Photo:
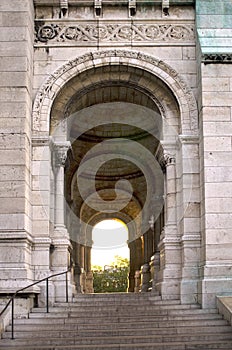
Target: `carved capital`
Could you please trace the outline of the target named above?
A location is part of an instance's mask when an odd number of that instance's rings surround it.
[[[164,173],[165,171],[166,173],[166,170],[167,166],[171,165],[175,165],[176,161],[176,160],[175,156],[169,153],[165,153],[161,155],[159,155],[159,159],[158,160],[161,167]]]
[[[167,153],[166,152],[163,156],[163,160],[166,166],[170,165],[170,164],[174,165],[176,163],[176,159],[174,155]]]
[[[69,141],[68,141],[64,143],[54,143],[52,148],[53,154],[53,163],[55,167],[64,167],[66,162],[68,150],[71,148],[71,145]]]

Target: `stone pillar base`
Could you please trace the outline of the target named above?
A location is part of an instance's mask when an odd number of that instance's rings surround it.
[[[219,296],[223,296],[232,295],[232,278],[222,279],[224,278],[205,278],[205,279],[199,282],[198,289],[198,302],[201,304],[202,308],[215,308],[216,306],[216,297]]]
[[[23,232],[16,234],[12,232],[7,234],[7,235],[0,233],[0,255],[1,259],[0,264],[0,293],[11,293],[30,284],[34,282],[34,274],[31,268],[32,242],[27,234]]]

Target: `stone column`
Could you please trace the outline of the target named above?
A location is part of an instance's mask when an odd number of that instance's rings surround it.
[[[54,226],[56,231],[67,232],[67,230],[65,226],[65,217],[64,219],[65,212],[64,189],[64,168],[67,157],[67,153],[70,147],[70,142],[65,142],[63,143],[55,143],[53,147],[54,154],[54,158],[53,160],[54,164],[55,182],[55,207]]]
[[[134,240],[128,244],[130,251],[130,265],[129,282],[129,286],[128,291],[130,292],[134,292],[135,284],[135,273],[136,271],[140,271],[144,260],[142,243],[142,239],[141,238],[137,238],[139,239]]]
[[[166,192],[165,215],[165,225],[161,235],[161,239],[159,244],[160,256],[160,265],[159,280],[161,281],[157,286],[161,293],[163,299],[180,299],[180,287],[181,265],[180,238],[177,230],[176,211],[177,204],[176,181],[176,158],[173,154],[166,152],[163,161],[165,166],[166,180]]]
[[[85,262],[86,280],[86,293],[93,293],[93,274],[91,270],[91,251],[92,247],[88,246],[86,246],[85,249]]]
[[[81,244],[79,244],[79,262],[81,271],[80,282],[81,288],[81,292],[85,293],[86,291],[86,280],[85,263],[85,246]]]
[[[67,270],[69,268],[70,260],[70,252],[72,248],[71,245],[68,232],[65,223],[65,211],[64,188],[64,168],[67,156],[67,153],[70,147],[70,143],[68,142],[53,143],[53,161],[55,188],[55,197],[54,220],[54,231],[52,235],[52,241],[54,248],[51,261],[51,269],[54,271],[59,272]],[[64,300],[65,296],[65,275],[57,277],[55,281],[55,292],[56,300]],[[69,295],[73,293],[72,287],[70,282],[70,291]],[[71,275],[69,275],[70,280]]]
[[[154,235],[153,230],[150,229],[143,235],[144,239],[144,263],[148,263],[150,261],[151,257],[153,254],[153,233]]]

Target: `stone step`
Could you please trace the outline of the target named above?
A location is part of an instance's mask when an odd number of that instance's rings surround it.
[[[137,317],[137,319],[146,316],[156,316],[177,315],[175,316],[182,315],[200,315],[205,314],[199,310],[199,312],[193,313],[189,310],[185,309],[181,310],[175,310],[169,311],[168,309],[158,310],[160,309],[146,308],[129,310],[119,307],[109,308],[108,310],[105,308],[101,309],[101,308],[86,309],[78,310],[79,309],[74,310],[70,308],[63,309],[55,308],[50,308],[48,314],[52,316],[56,315],[60,315],[64,317],[71,317],[82,318],[87,315],[91,318],[106,317],[112,317],[112,318],[120,316],[125,317],[123,316],[132,317]],[[43,315],[47,314],[46,310],[33,310],[31,314],[32,317],[36,317],[39,315]]]
[[[114,293],[111,293],[107,294],[81,294],[76,297],[74,297],[73,301],[74,303],[83,302],[97,302],[95,301],[102,302],[116,302],[121,303],[134,301],[133,302],[141,300],[144,302],[148,301],[155,302],[162,302],[162,300],[160,296],[155,295],[148,293],[125,293],[119,294],[121,293],[112,294]],[[166,300],[167,303],[171,304],[175,304],[180,303],[180,300]]]
[[[26,345],[33,345],[36,339],[36,345],[54,345],[52,346],[61,345],[94,345],[109,344],[113,345],[120,344],[131,344],[144,343],[163,344],[164,342],[169,343],[178,342],[187,344],[191,342],[199,342],[214,341],[220,343],[220,341],[230,340],[232,344],[232,332],[228,333],[217,333],[215,328],[214,333],[199,334],[187,333],[183,334],[171,335],[150,335],[149,337],[141,336],[136,334],[132,336],[113,336],[95,337],[97,336],[83,338],[80,336],[76,335],[69,339],[65,338],[51,338],[53,337],[45,338],[39,338],[35,337],[29,338],[17,338],[18,333],[15,336],[16,340],[12,340],[15,342],[17,341],[17,345],[23,346]],[[11,340],[7,339],[1,339],[1,346],[6,344],[10,345]]]
[[[122,324],[120,325],[127,324],[136,325],[138,322],[145,327],[151,323],[155,326],[160,327],[165,323],[171,326],[174,321],[179,325],[186,324],[187,321],[192,327],[197,322],[203,326],[216,323],[219,324],[224,324],[228,321],[221,319],[217,320],[213,319],[208,319],[200,320],[202,319],[181,318],[180,320],[171,317],[166,320],[161,317],[158,319],[148,315],[144,321],[139,321],[136,317],[130,318],[126,317],[107,318],[93,319],[87,319],[81,320],[81,318],[77,320],[75,317],[70,317],[64,320],[63,319],[59,320],[58,318],[53,318],[45,317],[49,321],[46,323],[54,324],[54,325],[58,323],[63,324],[63,323],[70,324],[77,323],[75,324],[92,325],[96,324],[99,326],[107,324]],[[43,322],[43,318],[31,318],[30,320],[38,324]],[[37,319],[37,323],[33,321]]]
[[[59,329],[56,325],[56,329],[50,329],[38,327],[33,329],[15,327],[15,336],[17,339],[24,338],[41,338],[56,337],[69,338],[77,336],[84,337],[88,337],[121,336],[132,336],[136,333],[137,336],[145,336],[149,337],[151,335],[171,335],[186,334],[190,334],[194,331],[194,334],[206,334],[214,332],[219,333],[231,333],[231,327],[223,325],[205,326],[197,326],[191,327],[187,325],[182,327],[165,327],[159,328],[155,327],[135,330],[131,328],[118,329],[106,329],[102,330],[96,329],[90,328],[92,329],[65,328],[61,328]],[[3,339],[11,337],[10,326],[7,330],[3,335]]]
[[[231,350],[231,341],[222,341],[218,342],[212,341],[202,341],[200,342],[193,342],[185,344],[177,342],[172,343],[172,344],[165,342],[161,344],[145,343],[113,345],[109,344],[103,345],[105,344],[97,345],[64,345],[58,346],[60,345],[55,346],[37,345],[39,346],[33,345],[26,345],[22,346],[16,348],[15,345],[3,345],[1,349],[14,350],[49,350],[109,350]],[[14,341],[11,342],[14,343]]]
[[[53,307],[49,308],[52,310],[58,311],[65,310],[63,311],[70,310],[84,311],[93,310],[112,310],[119,309],[126,312],[127,311],[142,310],[140,311],[147,310],[155,310],[170,309],[170,304],[166,304],[158,305],[155,303],[149,303],[131,304],[119,305],[115,303],[116,304],[107,303],[103,305],[101,304],[103,303],[97,303],[93,305],[90,304],[92,303],[83,304],[59,303],[55,303]],[[196,309],[200,309],[199,305],[196,304],[192,305],[185,304],[183,305],[173,305],[171,308],[173,310],[177,309],[180,310],[186,309],[191,310]],[[40,310],[44,312],[46,311],[46,308],[33,308],[32,312],[36,312]]]
[[[45,349],[50,350],[79,350],[83,349],[90,350],[186,350],[232,350],[232,328],[218,313],[216,309],[200,309],[199,305],[182,305],[177,301],[155,302],[148,299],[147,293],[144,300],[140,296],[127,296],[121,295],[122,301],[118,295],[100,296],[93,295],[81,296],[84,304],[79,301],[73,304],[69,303],[56,303],[47,314],[45,308],[35,308],[28,318],[20,318],[15,320],[15,339],[11,341],[11,327],[9,326],[0,341],[0,349],[29,350]],[[125,301],[127,298],[131,302]]]
[[[125,299],[132,298],[130,299],[143,298],[144,300],[147,298],[153,297],[157,297],[160,298],[159,292],[151,291],[153,292],[143,293],[135,293],[127,292],[129,293],[121,292],[114,292],[104,293],[100,293],[76,294],[75,297],[77,299],[98,299],[100,298],[109,299],[113,298],[123,300],[121,299]]]
[[[33,309],[33,311],[30,315],[31,318],[40,316],[44,317],[48,317],[51,315],[57,317],[71,317],[82,318],[87,314],[89,318],[99,318],[100,316],[105,317],[106,315],[110,315],[115,318],[115,312],[123,317],[125,313],[128,317],[131,316],[135,316],[139,317],[139,315],[143,316],[144,315],[148,316],[150,315],[154,316],[163,315],[188,315],[195,314],[201,315],[206,313],[209,314],[213,313],[217,313],[216,309],[182,308],[179,309],[159,308],[151,306],[148,308],[142,309],[137,312],[134,310],[130,310],[127,312],[126,308],[122,308],[119,306],[117,307],[108,309],[104,307],[103,309],[99,308],[94,308],[89,309],[89,314],[87,309],[80,310],[77,308],[68,307],[64,308],[49,307],[49,313],[47,313],[45,308],[37,308]]]
[[[94,329],[98,330],[103,329],[116,329],[114,328],[122,329],[131,327],[133,329],[144,329],[149,328],[151,324],[155,327],[170,326],[171,328],[174,324],[181,328],[187,324],[193,327],[199,325],[204,326],[223,325],[227,325],[227,321],[223,320],[221,316],[216,314],[210,317],[209,315],[205,314],[203,318],[195,317],[196,318],[183,316],[170,317],[166,316],[167,317],[152,318],[144,320],[135,320],[124,322],[118,318],[109,323],[105,318],[102,322],[97,322],[94,320],[83,319],[78,321],[74,318],[70,319],[58,318],[39,318],[31,320],[32,319],[15,319],[15,327],[22,326],[31,326],[35,328],[40,327],[44,324],[44,327],[50,327],[54,328],[54,326],[67,327],[75,327],[79,329]]]
[[[161,327],[163,328],[153,327],[139,328],[137,329],[133,327],[121,328],[118,327],[102,329],[90,328],[79,327],[78,325],[74,324],[57,324],[54,331],[54,326],[52,325],[39,324],[39,325],[30,324],[28,325],[15,325],[14,332],[20,332],[26,335],[30,332],[34,334],[38,331],[46,337],[56,332],[70,333],[72,334],[77,333],[82,336],[89,336],[120,335],[134,335],[136,331],[136,335],[163,334],[175,334],[192,333],[190,332],[199,333],[214,333],[215,331],[221,333],[231,333],[231,326],[227,325],[200,326],[188,327],[190,326],[176,327]],[[7,327],[6,337],[9,338],[11,330],[11,326]]]

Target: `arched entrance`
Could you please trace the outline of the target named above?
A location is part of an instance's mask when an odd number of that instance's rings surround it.
[[[152,256],[156,255],[157,271],[154,287],[160,291],[163,297],[177,299],[188,289],[188,298],[195,298],[197,278],[193,281],[190,275],[197,270],[199,255],[199,235],[189,238],[184,226],[192,212],[185,210],[191,203],[190,194],[192,187],[191,155],[187,154],[189,144],[197,144],[197,112],[195,102],[191,92],[175,71],[165,64],[152,57],[129,51],[114,50],[89,54],[70,62],[55,73],[49,82],[42,89],[35,102],[34,117],[34,135],[50,135],[52,140],[53,169],[51,173],[52,184],[50,192],[50,202],[54,204],[51,211],[52,233],[54,244],[71,253],[73,263],[85,272],[87,282],[90,269],[91,231],[96,222],[113,215],[124,221],[128,226],[130,234],[129,243],[133,265],[130,277],[130,292],[134,289],[134,272],[144,263],[149,263]],[[191,242],[191,262],[181,265]],[[187,174],[190,180],[188,186],[183,187],[183,178]],[[48,112],[51,120],[43,124],[41,118],[48,118]],[[64,192],[57,190],[65,183]],[[61,199],[65,196],[66,210]],[[60,244],[60,237],[68,239]]]

